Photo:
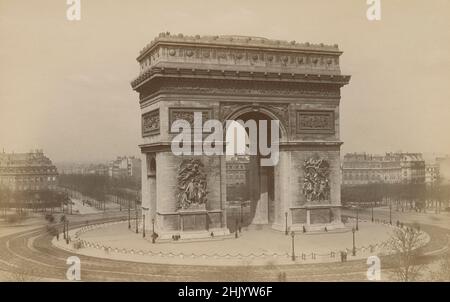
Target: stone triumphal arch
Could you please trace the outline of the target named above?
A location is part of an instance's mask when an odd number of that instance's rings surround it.
[[[173,120],[182,119],[192,122],[194,112],[200,112],[204,120],[270,119],[280,121],[279,162],[273,167],[262,167],[257,156],[249,160],[250,170],[248,187],[252,212],[252,224],[266,224],[277,230],[329,230],[342,226],[340,214],[340,154],[339,117],[340,88],[349,83],[350,76],[340,74],[339,58],[342,53],[337,46],[279,41],[256,37],[236,36],[187,36],[162,33],[143,49],[137,58],[140,65],[140,73],[132,83],[132,88],[139,93],[142,128],[142,212],[146,228],[151,230],[153,224],[160,238],[169,238],[175,235],[184,238],[227,235],[227,218],[226,161],[224,155],[175,156],[171,150],[171,141],[176,134],[170,131]]]

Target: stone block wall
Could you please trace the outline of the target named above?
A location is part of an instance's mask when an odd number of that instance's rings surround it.
[[[183,160],[192,158],[201,160],[204,165],[203,169],[206,174],[207,188],[207,196],[206,211],[220,211],[223,207],[222,203],[221,178],[221,156],[177,156],[168,151],[166,152],[160,152],[156,153],[156,161],[157,165],[156,174],[156,186],[161,189],[156,192],[157,224],[158,228],[166,230],[178,230],[181,228],[179,215],[176,214],[177,210],[177,200],[176,193],[178,192],[177,185],[178,170]],[[195,225],[194,229],[198,229],[200,225],[206,225],[204,214],[199,214],[197,218],[190,217],[194,215],[185,215],[184,222],[185,227]],[[221,215],[217,213],[211,213],[211,222],[214,226],[220,225]],[[143,206],[147,205],[148,201],[144,201]]]

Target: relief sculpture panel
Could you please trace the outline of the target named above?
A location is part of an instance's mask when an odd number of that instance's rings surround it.
[[[194,120],[194,112],[201,112],[202,114],[202,121],[203,123],[207,121],[208,120],[212,119],[212,109],[210,108],[185,108],[179,107],[181,108],[169,108],[169,132],[174,121],[179,120],[186,120],[193,128]]]
[[[144,137],[159,134],[160,132],[160,124],[159,109],[157,109],[143,114],[142,117],[142,136]]]
[[[207,201],[207,189],[206,174],[203,170],[204,166],[200,160],[196,159],[187,159],[182,161],[178,171],[177,184],[178,192],[176,193],[177,203],[177,208],[185,210],[187,209],[200,208],[204,209]]]
[[[330,198],[330,178],[330,166],[327,160],[311,158],[304,161],[303,167],[304,169],[303,193],[308,203],[312,203],[324,201],[328,201]]]
[[[331,134],[335,133],[334,120],[334,112],[329,110],[319,110],[315,111],[309,110],[302,110],[297,112],[297,133],[327,133]]]

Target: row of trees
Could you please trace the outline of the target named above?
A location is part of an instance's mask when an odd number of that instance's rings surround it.
[[[59,176],[59,186],[65,188],[77,191],[84,195],[97,200],[106,200],[107,195],[114,195],[120,198],[130,200],[135,200],[139,194],[140,186],[140,180],[132,177],[122,178],[114,178],[104,175],[88,175],[68,174]]]
[[[384,201],[414,201],[417,206],[425,206],[425,201],[435,201],[445,203],[450,200],[450,185],[441,185],[431,186],[424,184],[365,184],[367,185],[342,186],[341,195],[342,204],[359,204],[363,205],[366,204],[381,203]]]

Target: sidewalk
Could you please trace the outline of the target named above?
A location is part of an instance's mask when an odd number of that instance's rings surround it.
[[[296,262],[292,261],[292,238],[274,230],[254,230],[242,232],[237,239],[231,238],[208,240],[200,240],[193,242],[160,242],[155,244],[151,243],[150,234],[144,239],[141,233],[137,234],[128,228],[126,222],[119,222],[82,231],[79,235],[79,239],[84,241],[85,247],[75,250],[72,243],[68,245],[60,239],[57,243],[55,238],[52,243],[61,248],[77,253],[97,257],[129,261],[192,265],[237,265],[250,264],[255,265],[305,263],[340,262],[340,251],[352,249],[352,233],[349,228],[347,232],[339,233],[305,234],[297,233],[294,239],[295,245]],[[386,225],[360,222],[360,230],[356,234],[357,257],[353,257],[348,252],[348,260],[365,259],[370,255],[375,255],[381,251],[383,244],[389,240],[391,233],[391,227]],[[72,240],[76,239],[75,233],[81,229],[70,231]],[[377,247],[372,253],[368,248],[372,245]]]

